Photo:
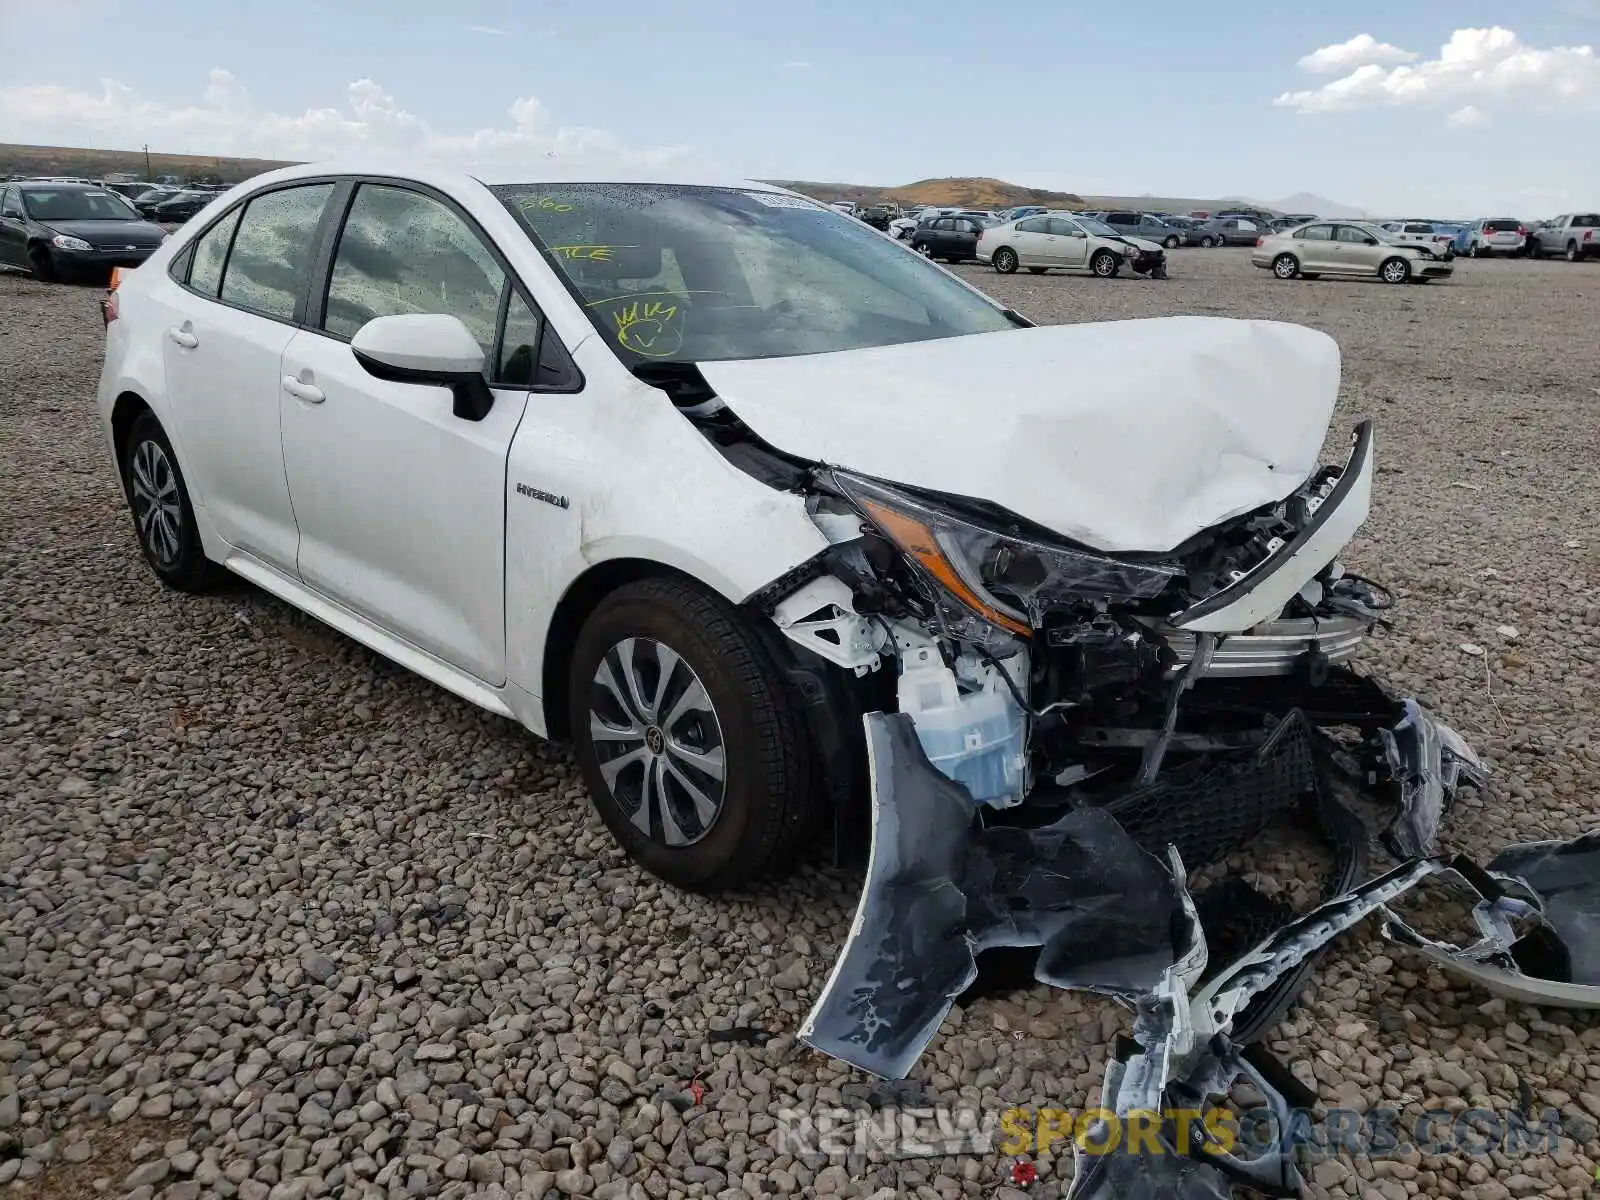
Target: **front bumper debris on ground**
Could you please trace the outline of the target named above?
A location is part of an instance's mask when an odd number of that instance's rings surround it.
[[[1071,1195],[1095,1200],[1143,1196],[1226,1197],[1237,1184],[1268,1195],[1298,1195],[1301,1184],[1289,1131],[1293,1077],[1255,1042],[1292,1003],[1317,957],[1336,937],[1377,913],[1386,939],[1499,994],[1537,1004],[1600,1008],[1600,835],[1510,847],[1482,868],[1464,858],[1431,854],[1434,834],[1460,783],[1482,784],[1486,771],[1460,737],[1413,701],[1387,702],[1389,725],[1369,734],[1364,762],[1327,729],[1371,721],[1383,710],[1381,688],[1343,672],[1331,684],[1303,689],[1298,707],[1254,746],[1199,771],[1186,764],[1096,806],[1071,807],[1032,827],[1004,823],[928,761],[909,716],[874,712],[865,718],[872,793],[872,845],[866,884],[846,943],[800,1034],[805,1043],[883,1078],[905,1078],[955,1001],[978,977],[978,955],[998,948],[1038,948],[1033,975],[1041,983],[1111,996],[1133,1011],[1133,1037],[1124,1040],[1106,1074],[1103,1108],[1118,1118],[1151,1113],[1160,1153],[1081,1153]],[[1239,929],[1209,929],[1241,915],[1190,891],[1187,870],[1219,859],[1298,806],[1312,814],[1336,860],[1323,904],[1239,944]],[[1201,1126],[1179,1132],[1160,1114],[1199,1111],[1242,1079],[1264,1097],[1281,1137],[1244,1160],[1208,1142]],[[1422,935],[1391,906],[1423,884],[1450,886],[1471,897],[1473,934],[1460,945]],[[1399,808],[1385,839],[1404,861],[1366,881],[1365,825],[1335,796],[1331,780],[1354,773]],[[1200,700],[1225,711],[1231,681]],[[1227,880],[1212,891],[1234,897],[1241,881]]]

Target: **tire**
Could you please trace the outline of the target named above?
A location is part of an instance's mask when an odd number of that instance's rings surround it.
[[[1178,248],[1181,243],[1179,238],[1175,235],[1169,235],[1162,243],[1164,247],[1169,250]]]
[[[1011,274],[1015,273],[1019,265],[1018,257],[1014,250],[1009,247],[1001,247],[992,255],[991,262],[996,272],[1002,274]]]
[[[1581,261],[1583,257],[1583,253],[1576,240],[1568,241],[1565,251],[1565,255],[1566,261],[1575,263]]]
[[[674,579],[648,579],[622,587],[602,601],[578,634],[568,686],[576,754],[594,805],[617,841],[644,869],[677,886],[707,893],[736,887],[790,867],[816,824],[822,793],[819,770],[802,713],[767,645],[735,609],[698,585]],[[654,694],[658,704],[626,703],[599,679],[604,675],[635,695]],[[661,647],[674,654],[663,692]],[[722,763],[723,779],[695,764]],[[694,696],[696,682],[705,705],[682,708]],[[611,738],[594,738],[595,728],[615,731]],[[691,787],[708,801],[696,810]],[[624,767],[606,769],[619,758],[635,759]],[[643,793],[647,777],[656,779],[649,796]],[[711,808],[712,787],[719,787],[720,800]],[[643,815],[644,829],[634,823],[634,814]],[[637,739],[617,735],[638,730]]]
[[[41,282],[56,282],[59,278],[53,256],[47,247],[36,246],[29,250],[28,256],[33,277]]]
[[[1281,280],[1292,280],[1300,274],[1300,266],[1294,255],[1287,253],[1279,254],[1273,261],[1272,268],[1274,276]]]
[[[1216,245],[1217,243],[1211,236],[1203,236],[1200,240],[1200,247],[1209,249]]]
[[[1543,259],[1544,253],[1541,246],[1536,243],[1529,243],[1525,248],[1525,257],[1537,261]]]
[[[1042,275],[1046,273],[1047,268],[1034,266],[1027,268],[1029,273],[1035,275]]]
[[[913,241],[911,247],[914,251],[926,257],[931,257],[930,251],[927,243],[923,242]]]
[[[1395,257],[1386,260],[1379,266],[1379,276],[1384,282],[1392,284],[1403,284],[1409,281],[1411,274],[1411,269],[1406,259],[1399,257]]]
[[[141,551],[152,570],[166,586],[182,592],[204,592],[222,578],[222,569],[206,558],[183,476],[174,450],[158,419],[148,410],[136,418],[130,430],[122,462],[124,489]]]
[[[1120,268],[1120,260],[1118,255],[1108,249],[1102,249],[1095,252],[1090,259],[1090,269],[1095,276],[1108,279],[1116,276]]]

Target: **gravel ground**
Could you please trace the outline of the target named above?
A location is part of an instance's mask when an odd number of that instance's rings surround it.
[[[861,1077],[794,1044],[793,1035],[847,929],[860,875],[821,867],[755,895],[710,901],[668,891],[627,864],[591,814],[570,760],[242,584],[201,599],[162,592],[140,561],[92,412],[101,338],[95,292],[0,276],[0,1027],[0,1182],[10,1194],[282,1198],[345,1194],[682,1195],[1059,1196],[1071,1160],[1041,1155],[1037,1183],[1012,1188],[1000,1156],[826,1163],[772,1145],[780,1108],[884,1102]],[[1349,559],[1403,595],[1396,632],[1367,648],[1366,662],[1454,722],[1493,764],[1494,784],[1447,825],[1449,845],[1482,856],[1509,840],[1573,835],[1594,824],[1600,777],[1597,560],[1600,464],[1600,266],[1467,261],[1450,284],[1280,283],[1251,268],[1245,251],[1177,251],[1169,282],[962,273],[1042,323],[1193,312],[1291,319],[1328,329],[1344,347],[1347,379],[1330,452],[1359,417],[1378,419],[1381,474],[1374,514]],[[1573,1142],[1555,1153],[1330,1158],[1314,1167],[1314,1196],[1583,1196],[1599,1161],[1600,1027],[1592,1017],[1504,1004],[1374,943],[1371,925],[1344,941],[1270,1042],[1330,1107],[1558,1108]],[[896,1100],[964,1106],[1092,1105],[1119,1011],[1095,1000],[1035,987],[957,1009]]]

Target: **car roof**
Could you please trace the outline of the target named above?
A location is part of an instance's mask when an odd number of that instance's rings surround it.
[[[429,184],[447,191],[474,182],[490,187],[503,185],[600,183],[718,187],[800,194],[776,185],[728,175],[657,168],[626,169],[586,166],[574,161],[538,159],[519,166],[467,166],[434,160],[355,157],[305,163],[277,169],[251,178],[243,184],[252,188],[303,178],[337,175],[392,176]]]
[[[106,191],[105,187],[98,184],[88,184],[64,181],[60,182],[45,180],[34,179],[30,180],[17,181],[14,185],[25,189],[46,189],[54,191],[66,190],[89,191]]]

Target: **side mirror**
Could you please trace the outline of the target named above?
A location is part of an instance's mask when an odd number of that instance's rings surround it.
[[[1380,244],[1379,239],[1370,236],[1365,239],[1366,244],[1370,246],[1375,246]]]
[[[481,421],[493,406],[493,395],[484,376],[484,355],[478,343],[459,318],[444,314],[404,314],[374,318],[361,327],[350,342],[357,362],[373,377],[392,382],[448,387],[453,391],[453,415],[466,420]]]

